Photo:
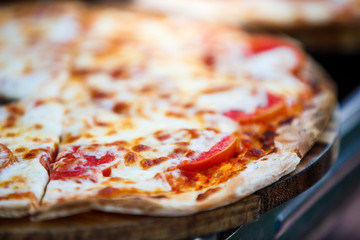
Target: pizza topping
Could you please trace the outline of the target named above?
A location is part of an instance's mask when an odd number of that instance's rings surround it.
[[[226,116],[240,123],[245,123],[263,121],[267,119],[269,119],[286,111],[286,106],[283,98],[280,97],[270,93],[267,93],[268,104],[265,106],[258,107],[254,112],[248,113],[247,113],[243,111],[235,110],[231,110],[227,112],[224,113],[224,116]]]
[[[23,106],[16,104],[8,104],[10,105],[6,105],[5,107],[8,112],[12,114],[21,116],[22,115],[25,113],[25,110]]]
[[[169,159],[166,157],[158,157],[160,158],[148,159],[144,159],[140,161],[140,165],[145,169],[147,169],[155,165],[157,165]]]
[[[137,156],[135,153],[131,152],[127,152],[124,156],[125,164],[127,166],[134,164],[136,162]]]
[[[17,199],[30,199],[34,201],[32,202],[37,202],[37,197],[33,194],[35,193],[29,192],[19,192],[17,193],[12,193],[5,196],[0,196],[0,200],[4,200]]]
[[[168,133],[161,131],[156,131],[154,134],[155,138],[160,141],[163,141],[171,137],[172,136]]]
[[[48,152],[44,149],[33,149],[29,151],[24,154],[23,155],[23,159],[28,160],[28,159],[32,159],[36,157],[40,154],[46,152]]]
[[[60,158],[54,165],[53,171],[49,177],[53,180],[63,180],[71,178],[82,178],[91,177],[90,174],[98,171],[102,171],[102,168],[107,166],[115,160],[115,155],[108,153],[106,153],[100,156],[89,155],[82,152],[86,150],[86,148],[81,149],[77,146],[72,147],[73,152],[69,152],[60,157]],[[88,151],[92,148],[98,149],[95,145],[91,145],[87,147]]]
[[[133,151],[138,152],[147,151],[151,149],[149,146],[142,144],[138,144],[140,145],[136,145],[133,147],[132,148]]]
[[[258,35],[260,36],[256,36],[252,37],[250,42],[251,48],[251,56],[259,54],[276,49],[284,48],[288,51],[290,51],[294,54],[296,61],[297,62],[293,63],[291,69],[294,74],[297,74],[302,68],[305,61],[305,57],[304,55],[295,44],[289,41],[274,37],[268,36],[264,36]],[[281,68],[276,68],[275,71],[277,70],[278,71],[285,67],[283,66],[279,67]],[[284,62],[282,62],[286,64],[288,63]]]
[[[268,94],[264,90],[260,88],[256,89],[249,87],[236,87],[232,88],[222,89],[224,91],[219,91],[206,94],[202,94],[198,97],[197,101],[197,105],[200,109],[207,110],[212,110],[220,112],[227,112],[233,110],[240,110],[243,112],[248,113],[252,112],[257,108],[261,106],[266,106],[269,99]]]
[[[102,173],[104,177],[108,177],[111,176],[111,167],[107,168],[102,171]]]
[[[237,137],[231,136],[224,137],[221,141],[216,144],[208,151],[201,154],[197,158],[190,161],[186,161],[177,167],[183,170],[188,171],[197,171],[206,169],[222,162],[228,160],[233,156],[236,151],[237,147]]]
[[[0,143],[0,172],[8,166],[18,161],[18,160],[11,151],[10,149],[3,144]]]
[[[129,104],[127,103],[121,102],[119,102],[115,104],[113,108],[113,111],[118,114],[122,114],[126,113],[129,108]]]

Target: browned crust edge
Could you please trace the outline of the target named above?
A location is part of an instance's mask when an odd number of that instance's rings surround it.
[[[290,125],[285,125],[277,130],[278,135],[275,139],[276,145],[277,146],[284,151],[288,151],[297,153],[299,157],[303,157],[316,141],[321,132],[324,130],[336,105],[336,88],[334,83],[321,67],[314,61],[310,60],[306,65],[302,74],[304,78],[309,80],[317,89],[318,92],[312,100],[305,105],[305,110],[298,118],[294,119]]]

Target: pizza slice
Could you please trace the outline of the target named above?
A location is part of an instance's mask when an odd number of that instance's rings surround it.
[[[40,206],[40,201],[44,193],[49,177],[50,170],[50,165],[56,157],[59,140],[63,110],[62,105],[55,101],[49,100],[27,100],[29,101],[9,104],[0,108],[0,210],[0,216],[5,217],[21,217],[33,212]]]
[[[36,96],[52,97],[58,92],[69,77],[70,71],[70,62],[74,46],[79,39],[83,28],[82,22],[80,14],[82,8],[80,4],[58,3],[53,5],[47,4],[36,4],[6,5],[1,8],[0,13],[0,44],[1,48],[0,55],[0,97],[11,99],[17,99]]]

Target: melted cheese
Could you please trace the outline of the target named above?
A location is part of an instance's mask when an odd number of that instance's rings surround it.
[[[48,34],[50,40],[55,42],[58,43],[64,43],[69,42],[75,40],[78,36],[80,29],[79,22],[71,16],[67,15],[64,15],[59,18],[53,25]]]
[[[31,208],[38,206],[49,178],[47,170],[42,164],[42,158],[53,161],[52,157],[59,142],[59,136],[62,130],[61,123],[62,122],[63,108],[60,104],[51,101],[39,103],[35,100],[27,100],[26,102],[16,103],[16,107],[20,109],[24,109],[24,113],[16,113],[16,115],[3,106],[0,110],[6,118],[0,119],[0,129],[2,129],[0,136],[0,143],[5,145],[16,156],[17,161],[5,167],[0,174],[0,197],[5,197],[9,194],[30,192],[34,195],[36,199],[23,199],[11,199],[7,201],[0,201],[0,206],[7,204],[11,201],[15,204],[26,206],[31,201]],[[12,128],[3,124],[9,116],[15,116]],[[0,152],[0,162],[7,161],[9,156]]]
[[[55,203],[60,198],[86,198],[87,194],[96,195],[102,189],[110,186],[119,189],[127,189],[134,188],[138,191],[163,192],[171,191],[171,188],[167,182],[160,178],[154,177],[159,174],[163,174],[169,168],[177,166],[185,160],[191,160],[183,155],[177,155],[170,157],[173,151],[177,148],[176,142],[189,142],[187,149],[193,150],[195,154],[191,157],[195,158],[203,152],[207,151],[214,145],[222,139],[226,134],[218,134],[212,131],[197,131],[200,137],[193,139],[189,138],[187,130],[179,130],[175,131],[165,131],[164,133],[170,134],[170,138],[160,141],[151,134],[146,137],[140,143],[156,150],[156,153],[150,150],[138,152],[138,160],[129,167],[124,162],[124,154],[115,149],[117,147],[106,147],[102,145],[95,150],[84,154],[95,154],[99,159],[107,153],[117,156],[115,160],[108,164],[103,164],[96,169],[105,169],[111,165],[111,176],[105,177],[100,173],[92,176],[97,181],[84,179],[79,181],[70,179],[65,180],[52,180],[47,187],[47,191],[43,200],[45,205]],[[167,160],[145,169],[139,165],[140,159],[150,159],[160,157],[169,157]],[[60,158],[68,152],[67,148],[60,151]],[[177,169],[170,171],[175,174],[179,174]],[[109,178],[116,178],[122,180],[109,180]],[[80,155],[75,155],[76,158],[80,158]],[[131,146],[126,148],[131,150]]]
[[[208,110],[212,110],[222,112],[226,112],[232,110],[240,110],[246,112],[254,112],[258,107],[267,106],[267,97],[266,92],[262,89],[255,89],[240,87],[241,88],[236,88],[211,94],[203,94],[199,96],[196,103],[199,108]]]

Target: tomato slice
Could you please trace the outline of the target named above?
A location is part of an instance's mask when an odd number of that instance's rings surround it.
[[[287,47],[293,51],[297,59],[297,64],[293,67],[292,71],[296,76],[305,64],[305,56],[304,54],[296,44],[288,40],[276,37],[269,36],[265,35],[257,35],[253,37],[252,37],[250,41],[251,50],[250,51],[250,56],[257,54],[277,48],[282,47]]]
[[[209,151],[201,153],[199,157],[188,162],[187,161],[177,167],[182,170],[191,171],[197,171],[206,169],[229,159],[230,159],[235,152],[237,147],[237,137],[230,135],[225,137],[219,142],[214,145]]]
[[[286,107],[284,99],[271,93],[267,93],[268,104],[267,105],[262,107],[258,107],[255,111],[256,112],[249,113],[239,110],[231,110],[227,112],[226,111],[223,115],[228,117],[240,123],[245,123],[262,121],[273,117],[278,114],[280,114],[285,111],[286,111]]]

